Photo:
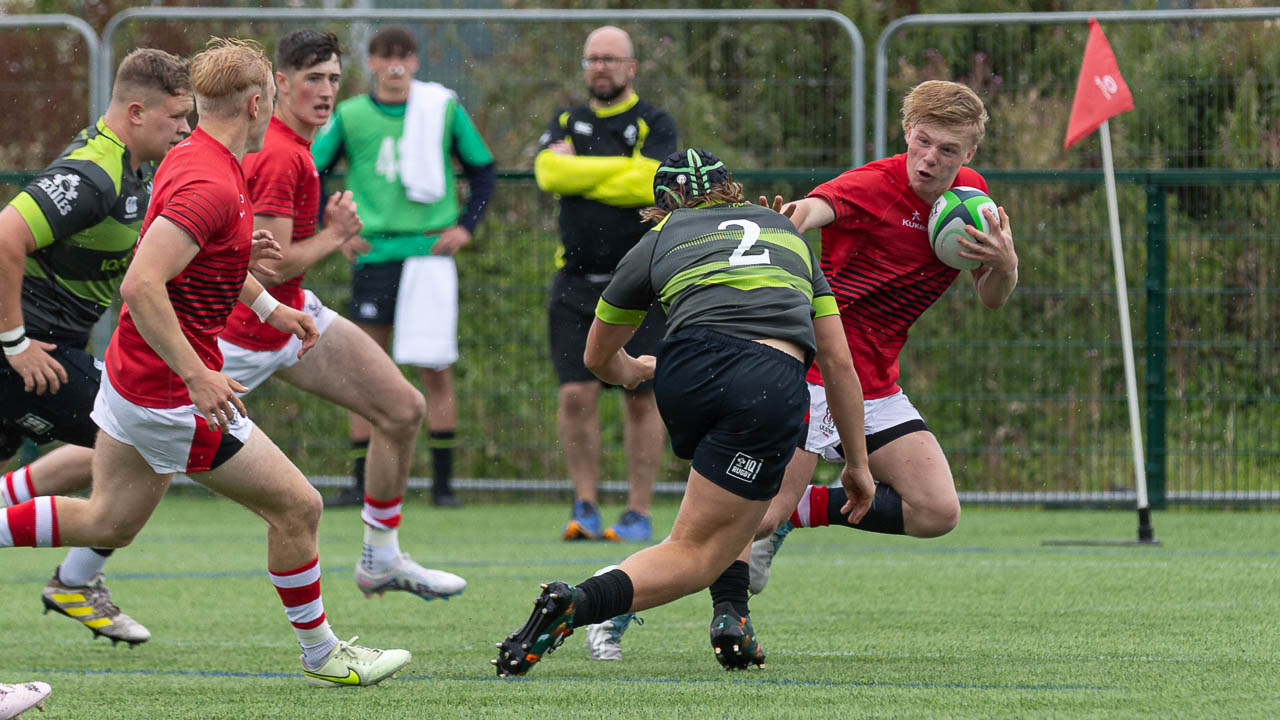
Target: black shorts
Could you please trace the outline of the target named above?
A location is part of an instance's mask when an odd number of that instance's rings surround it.
[[[366,264],[354,268],[352,278],[352,290],[349,317],[360,324],[389,326],[394,324],[396,306],[399,286],[403,269],[403,261]]]
[[[560,271],[553,277],[548,304],[548,328],[550,355],[560,384],[590,381],[598,379],[584,366],[583,359],[588,333],[594,319],[597,302],[610,280],[609,275],[593,276],[571,274]],[[666,315],[657,301],[648,310],[644,321],[624,348],[633,356],[656,353],[665,331]],[[636,392],[649,391],[653,386],[651,380],[637,387]]]
[[[37,444],[44,444],[55,440],[86,447],[93,447],[98,429],[91,417],[101,378],[101,368],[89,353],[80,348],[60,345],[49,354],[65,368],[68,377],[57,392],[40,395],[25,391],[21,376],[6,363],[0,359],[0,422],[18,430]]]
[[[719,486],[749,500],[769,500],[777,494],[785,470],[804,431],[809,402],[803,362],[766,345],[697,327],[683,330],[662,342],[655,377],[655,396],[676,456],[692,460],[693,468]]]

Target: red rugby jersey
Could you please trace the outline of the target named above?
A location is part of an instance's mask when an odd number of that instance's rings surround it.
[[[187,267],[165,285],[183,333],[207,368],[220,370],[223,360],[216,341],[242,289],[249,264],[253,215],[239,161],[225,146],[197,127],[190,137],[170,151],[156,172],[150,205],[142,227],[139,246],[154,219],[161,216],[178,226],[201,247]],[[174,408],[191,403],[185,384],[142,338],[126,304],[105,356],[106,368],[113,387],[125,398],[143,407]]]
[[[314,237],[320,202],[320,179],[310,151],[310,143],[273,115],[266,133],[262,151],[246,155],[242,164],[255,215],[292,218],[293,224],[291,242],[296,244]],[[221,337],[237,346],[258,351],[276,350],[284,346],[292,336],[261,322],[248,306],[238,305],[234,310]],[[302,308],[304,298],[301,286],[305,272],[268,289],[270,293],[282,303],[296,309]]]
[[[836,219],[821,230],[821,266],[834,292],[856,370],[866,399],[882,398],[898,392],[898,356],[907,339],[910,326],[948,288],[959,272],[941,262],[933,252],[926,233],[930,207],[909,186],[905,154],[898,154],[846,172],[814,189],[808,197],[821,198],[833,208]],[[987,192],[987,182],[975,171],[966,167],[960,169],[953,186],[973,186]],[[816,364],[809,371],[807,380],[821,385],[822,379]]]

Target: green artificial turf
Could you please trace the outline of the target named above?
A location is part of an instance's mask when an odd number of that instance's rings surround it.
[[[400,593],[366,601],[350,579],[362,532],[357,508],[326,512],[321,527],[324,601],[333,627],[343,640],[358,634],[362,645],[409,648],[415,659],[401,674],[376,688],[318,690],[303,682],[293,636],[266,572],[262,522],[232,503],[187,492],[167,498],[133,546],[118,552],[108,565],[108,579],[119,606],[150,628],[154,639],[138,648],[113,647],[65,617],[40,614],[40,588],[63,555],[62,549],[0,550],[0,682],[43,679],[55,687],[42,718],[359,718],[504,717],[548,718],[1003,717],[1274,717],[1280,713],[1280,513],[1191,511],[1156,514],[1159,547],[1062,547],[1041,545],[1045,539],[1123,539],[1135,535],[1134,513],[967,508],[957,531],[934,541],[878,536],[837,528],[798,530],[786,540],[766,592],[752,599],[752,619],[767,653],[767,669],[730,674],[720,669],[708,649],[709,598],[705,592],[641,614],[647,622],[626,632],[623,662],[589,661],[581,630],[522,679],[498,680],[489,663],[495,642],[524,622],[543,580],[578,581],[641,546],[559,541],[568,504],[486,504],[472,501],[462,510],[438,510],[423,502],[406,503],[401,545],[424,565],[458,572],[470,581],[462,597],[428,603]],[[655,531],[667,531],[677,508],[664,504],[655,509]],[[606,523],[622,508],[608,507]]]

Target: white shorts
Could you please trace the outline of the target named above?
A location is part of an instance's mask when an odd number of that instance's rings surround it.
[[[845,458],[837,449],[841,443],[839,435],[828,406],[824,386],[808,383],[810,398],[810,420],[803,450],[819,455],[828,462],[843,462]],[[923,418],[903,391],[899,391],[891,396],[864,401],[864,432],[867,436],[902,425],[914,420],[923,424]]]
[[[395,362],[438,370],[447,368],[458,359],[457,334],[458,286],[456,265],[452,256],[421,256],[404,260],[398,291],[394,322],[394,334],[392,356]]]
[[[226,461],[247,442],[254,426],[253,422],[237,412],[226,433],[210,429],[193,404],[166,409],[150,408],[137,405],[123,397],[112,387],[108,374],[103,372],[91,417],[99,427],[118,441],[134,447],[157,474],[205,472]]]
[[[298,353],[302,345],[302,340],[296,336],[290,336],[288,342],[280,349],[260,351],[243,348],[219,337],[218,344],[224,359],[222,371],[242,384],[252,391],[275,373],[299,362]],[[321,336],[338,316],[336,312],[326,307],[313,292],[304,289],[304,302],[301,311],[311,316]]]

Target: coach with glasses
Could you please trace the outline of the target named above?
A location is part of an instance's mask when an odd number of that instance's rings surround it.
[[[582,63],[589,103],[557,111],[541,138],[534,171],[541,190],[559,195],[561,247],[549,297],[548,320],[551,358],[559,380],[558,432],[575,493],[574,508],[563,534],[564,540],[605,538],[617,541],[646,541],[652,534],[649,511],[665,434],[649,382],[624,393],[624,429],[630,491],[627,508],[616,525],[603,529],[597,504],[601,436],[597,414],[601,383],[583,364],[583,355],[596,304],[620,259],[647,231],[638,210],[653,204],[652,178],[660,160],[676,150],[676,125],[668,114],[638,97],[632,86],[637,65],[629,35],[618,27],[606,26],[594,30],[586,40]],[[666,318],[656,305],[627,348],[633,354],[651,354],[662,336]]]

